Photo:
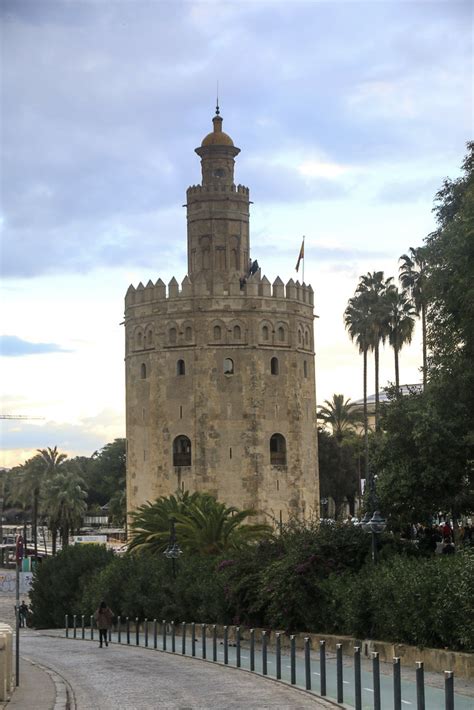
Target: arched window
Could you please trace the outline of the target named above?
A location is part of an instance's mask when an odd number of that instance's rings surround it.
[[[305,345],[308,349],[310,346],[310,339],[309,332],[307,329],[305,332]]]
[[[262,338],[264,341],[268,341],[269,339],[269,330],[268,326],[264,325],[262,329]]]
[[[191,466],[191,442],[189,438],[183,435],[180,435],[174,439],[173,444],[173,466]]]
[[[274,375],[278,375],[279,373],[279,365],[278,358],[272,356],[271,361],[271,374]]]
[[[192,328],[189,326],[188,325],[185,329],[185,340],[187,341],[191,341],[192,339]]]
[[[223,371],[225,375],[233,375],[234,373],[234,363],[232,359],[230,358],[225,358],[224,360],[223,367]]]
[[[302,336],[302,332],[301,329],[298,329],[298,344],[301,345],[302,345],[303,340]]]
[[[138,349],[142,349],[143,345],[143,336],[142,331],[138,331],[136,334],[136,346]]]
[[[286,451],[286,441],[284,437],[280,433],[276,433],[271,436],[270,441],[270,461],[271,465],[280,466],[286,466],[287,462]]]
[[[220,340],[221,338],[221,328],[219,325],[215,325],[213,331],[213,335],[215,340]]]
[[[308,361],[304,360],[303,365],[303,369],[304,377],[307,378],[308,374],[308,369],[307,362]]]
[[[169,340],[170,344],[176,344],[177,337],[177,333],[176,328],[173,327],[169,329]]]
[[[140,373],[141,379],[146,379],[147,375],[147,372],[145,363],[143,363],[141,364]]]
[[[241,329],[239,325],[235,325],[233,329],[233,334],[234,340],[240,340],[241,338]]]
[[[285,338],[285,331],[283,327],[281,325],[278,329],[278,339],[280,342],[284,342]]]
[[[177,360],[176,373],[178,376],[185,375],[185,361],[182,359]]]

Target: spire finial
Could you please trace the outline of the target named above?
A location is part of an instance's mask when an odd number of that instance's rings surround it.
[[[219,105],[219,82],[217,81],[216,100],[216,116],[219,116],[220,112]]]

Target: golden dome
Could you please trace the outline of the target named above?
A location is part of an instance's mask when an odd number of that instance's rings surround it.
[[[233,142],[229,135],[222,131],[222,116],[216,115],[213,119],[214,130],[205,137],[201,143],[201,147],[205,147],[214,145],[229,146],[234,146]]]

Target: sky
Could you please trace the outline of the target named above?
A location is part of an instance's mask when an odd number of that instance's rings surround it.
[[[176,277],[180,283],[186,274],[185,188],[200,181],[200,164],[194,150],[212,127],[217,81],[223,126],[241,150],[236,162],[236,181],[251,188],[251,254],[270,280],[293,278],[301,240],[305,234],[305,279],[315,290],[317,399],[320,404],[337,392],[356,400],[362,396],[362,360],[344,329],[343,313],[361,275],[376,269],[397,277],[399,257],[435,228],[432,199],[446,177],[456,178],[473,128],[473,13],[471,1],[445,0],[290,2],[275,0],[203,1],[117,0],[2,0],[0,11],[2,40],[1,113],[1,348],[2,414],[31,416],[39,419],[0,420],[2,466],[19,465],[39,447],[54,446],[71,455],[89,455],[125,432],[123,298],[129,284]],[[401,352],[401,382],[420,382],[421,345],[418,327],[412,345]],[[381,385],[394,380],[392,352],[382,352]]]

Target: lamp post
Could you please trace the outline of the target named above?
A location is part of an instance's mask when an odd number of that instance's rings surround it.
[[[370,471],[368,484],[369,484],[368,509],[361,521],[361,525],[364,530],[372,535],[372,560],[375,565],[377,562],[377,553],[378,549],[377,544],[377,535],[381,534],[386,529],[386,521],[381,515],[378,509],[378,502],[375,489],[375,477]],[[369,512],[371,509],[373,512]]]
[[[170,538],[167,547],[164,552],[165,557],[172,560],[172,570],[173,580],[176,576],[176,561],[182,553],[182,551],[179,546],[176,539],[175,522],[176,522],[174,518],[170,518]]]

